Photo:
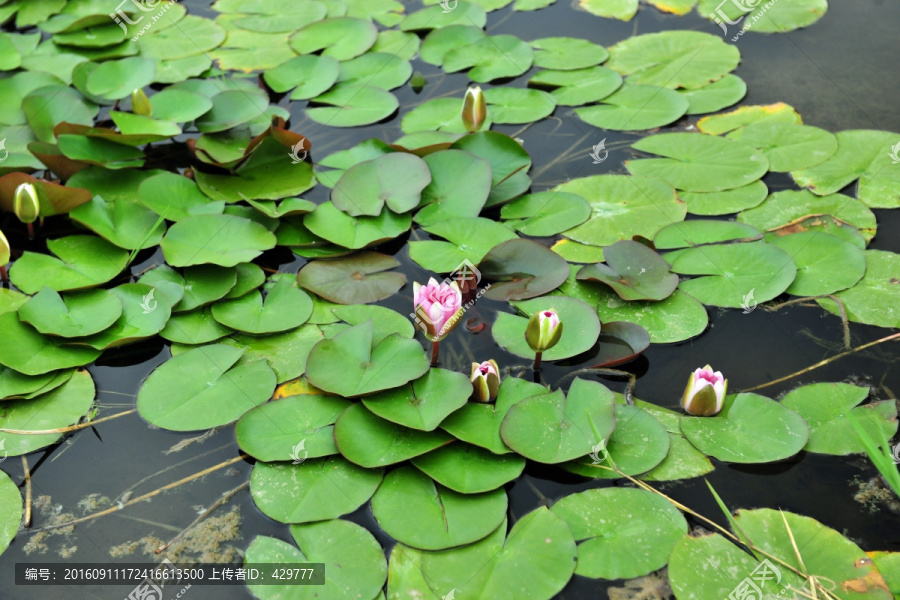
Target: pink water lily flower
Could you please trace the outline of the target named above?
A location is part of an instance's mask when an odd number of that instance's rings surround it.
[[[709,364],[701,369],[697,369],[692,373],[682,398],[682,407],[687,413],[698,416],[712,416],[717,414],[722,410],[727,390],[727,381],[720,371],[713,371]]]
[[[427,338],[432,341],[432,363],[436,365],[438,354],[438,344],[458,323],[464,311],[462,307],[462,295],[457,283],[446,281],[439,283],[433,278],[429,278],[428,284],[424,286],[414,281],[414,304],[415,312],[414,317],[417,324],[424,331]]]

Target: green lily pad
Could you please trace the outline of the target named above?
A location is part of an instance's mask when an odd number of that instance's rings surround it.
[[[708,135],[688,133],[666,133],[645,138],[632,145],[636,150],[666,156],[662,159],[643,159],[626,161],[626,166],[632,174],[661,178],[681,190],[700,192],[712,192],[741,187],[756,181],[768,171],[768,161],[761,153],[748,145]]]
[[[221,324],[213,318],[210,308],[209,306],[185,312],[174,313],[168,320],[165,327],[160,331],[160,336],[171,342],[185,344],[205,344],[219,339],[234,332],[232,329]]]
[[[336,600],[352,600],[358,598],[370,598],[374,592],[380,597],[380,591],[385,582],[387,569],[383,550],[371,533],[359,525],[345,520],[332,520],[322,522],[291,526],[291,533],[300,549],[280,540],[264,536],[257,536],[246,550],[245,561],[246,565],[265,563],[294,564],[316,562],[325,564],[325,586],[271,585],[247,585],[254,596],[262,600],[274,600],[290,596],[299,600],[310,599],[325,595]]]
[[[668,89],[654,85],[642,85],[626,82],[616,91],[600,100],[600,104],[576,109],[575,113],[584,121],[598,128],[616,131],[640,131],[664,126],[673,123],[685,114],[688,108],[688,101],[678,93]]]
[[[868,241],[874,236],[877,224],[875,215],[867,206],[858,200],[841,194],[833,194],[823,197],[817,196],[807,190],[786,190],[771,194],[763,203],[752,209],[745,210],[738,215],[737,220],[751,225],[762,231],[767,231],[799,222],[799,231],[816,228],[815,222],[823,219],[817,219],[803,224],[803,217],[811,216],[830,215],[858,229],[860,233]]]
[[[23,515],[23,498],[16,485],[5,472],[0,477],[0,515],[3,515],[0,519],[0,552],[5,551],[16,534]]]
[[[777,461],[790,457],[802,450],[809,438],[809,428],[805,420],[797,413],[768,398],[753,393],[742,393],[727,396],[721,412],[711,417],[685,417],[681,419],[681,429],[686,438],[699,450],[722,461],[738,463],[761,463]]]
[[[900,255],[891,252],[876,250],[867,250],[865,254],[867,266],[865,276],[852,288],[838,293],[837,297],[843,302],[849,320],[883,327],[900,328],[900,283],[898,283],[898,274],[900,267]],[[828,298],[816,300],[822,307],[834,314],[841,314],[834,301]]]
[[[759,149],[768,158],[770,171],[781,172],[795,171],[813,167],[824,162],[834,155],[838,148],[838,142],[836,136],[822,129],[789,122],[763,121],[745,126],[730,133],[726,137]]]
[[[340,61],[345,61],[361,55],[373,45],[377,36],[377,28],[371,21],[349,17],[335,17],[309,24],[292,36],[290,40],[291,48],[300,55],[311,54],[322,49],[322,56],[328,56]]]
[[[422,377],[403,387],[374,394],[363,399],[363,404],[373,413],[382,418],[407,427],[423,431],[434,431],[448,415],[466,404],[472,393],[471,381],[463,374],[433,367]]]
[[[530,240],[515,238],[501,243],[490,250],[478,264],[483,276],[492,281],[491,288],[486,291],[485,297],[495,300],[522,300],[542,295],[556,288],[564,282],[568,273],[568,265],[560,256],[541,245]]]
[[[370,499],[382,480],[383,471],[379,469],[367,469],[359,467],[338,456],[324,458],[309,459],[300,464],[256,462],[250,477],[250,491],[256,505],[267,516],[284,523],[303,523],[333,519],[352,512]]]
[[[144,166],[144,154],[141,150],[103,138],[68,134],[58,136],[59,151],[69,159],[103,167],[109,169],[120,169]]]
[[[236,366],[244,351],[220,343],[196,348],[172,358],[161,365],[145,380],[138,394],[137,405],[140,415],[158,427],[178,431],[202,430],[233,422],[250,409],[268,400],[271,396],[276,384],[275,374],[263,360]]]
[[[764,201],[768,194],[768,187],[760,179],[748,185],[718,192],[695,192],[679,191],[678,195],[686,203],[688,212],[697,215],[721,215],[734,213],[756,207]]]
[[[82,289],[97,286],[110,280],[121,272],[127,263],[128,253],[98,237],[85,235],[78,235],[47,241],[47,248],[54,256],[26,251],[10,268],[9,275],[12,282],[17,288],[26,293],[33,294],[46,286],[58,291]]]
[[[569,37],[549,37],[531,41],[530,45],[535,49],[534,56],[534,65],[541,68],[570,71],[594,66],[604,62],[609,57],[609,52],[603,47],[586,40]]]
[[[492,188],[496,188],[517,174],[526,172],[532,166],[530,157],[523,147],[509,136],[495,132],[483,131],[464,136],[452,144],[450,148],[466,151],[486,160],[491,164],[492,180]],[[493,205],[489,197],[487,206]]]
[[[370,412],[362,403],[356,403],[349,407],[337,420],[334,427],[334,438],[338,449],[345,458],[363,467],[370,468],[395,464],[436,449],[452,441],[452,437],[441,431],[426,432],[408,428],[383,419]]]
[[[447,446],[417,457],[411,460],[413,465],[440,484],[454,491],[465,494],[475,494],[494,490],[515,479],[523,472],[526,462],[525,458],[515,455],[499,456],[487,450],[460,442],[456,442]]]
[[[21,307],[18,312],[20,320],[30,324],[42,334],[59,336],[69,338],[90,335],[110,327],[122,313],[122,303],[117,296],[105,290],[92,290],[68,294],[63,298],[54,290],[45,287]]]
[[[373,343],[377,344],[389,335],[396,333],[405,338],[413,338],[415,334],[415,328],[407,317],[387,308],[375,305],[356,304],[345,306],[334,306],[329,310],[342,321],[355,326],[371,320],[373,324]]]
[[[562,234],[572,240],[596,246],[608,246],[622,239],[629,239],[636,235],[651,238],[664,226],[685,220],[686,207],[678,198],[674,189],[663,181],[654,178],[632,177],[621,175],[599,175],[574,179],[551,190],[576,194],[588,201],[592,208],[591,219]]]
[[[71,378],[75,370],[64,370],[51,372],[36,376],[29,376],[18,372],[13,369],[0,365],[0,400],[8,400],[20,398],[30,399],[59,387]]]
[[[670,225],[660,230],[654,237],[653,242],[657,249],[666,250],[685,248],[730,241],[751,241],[763,239],[759,230],[752,226],[731,221],[709,220],[692,220]],[[671,256],[678,256],[674,252]]]
[[[485,90],[484,96],[491,119],[494,123],[503,124],[521,124],[535,122],[551,115],[556,108],[556,104],[552,96],[545,92],[537,90],[522,88],[510,88],[498,87]]]
[[[73,220],[82,224],[116,246],[130,250],[154,247],[159,243],[165,231],[165,225],[158,222],[158,216],[151,210],[133,202],[122,201],[108,202],[99,196],[94,196],[92,201],[82,205],[69,213]],[[140,248],[135,247],[140,244]]]
[[[333,435],[333,424],[342,412],[351,405],[350,401],[336,396],[318,395],[296,395],[272,401],[256,407],[242,415],[235,425],[235,437],[241,449],[258,460],[267,462],[278,461],[293,461],[298,464],[304,460],[338,454]]]
[[[311,384],[321,389],[347,397],[360,396],[400,386],[423,375],[428,369],[428,361],[419,343],[395,334],[389,336],[376,345],[372,345],[373,329],[371,321],[347,329],[331,339],[319,342],[311,351],[307,363],[307,376]]]
[[[462,102],[457,98],[434,98],[423,103],[404,115],[401,124],[401,128],[405,133],[409,134],[427,131],[436,131],[462,134],[468,132],[462,120]],[[489,129],[492,123],[491,117],[492,113],[489,112],[482,126],[483,131]]]
[[[89,74],[87,79],[86,86],[89,93],[109,100],[117,100],[130,94],[133,90],[142,88],[153,82],[156,68],[156,61],[150,58],[138,57],[131,57],[118,60],[105,61]]]
[[[828,9],[827,0],[798,0],[786,5],[775,4],[758,6],[749,12],[741,9],[737,14],[729,15],[733,20],[745,12],[747,12],[745,19],[741,24],[741,31],[750,31],[762,33],[783,33],[811,25],[820,19]],[[739,5],[728,6],[726,14]],[[704,15],[703,2],[698,9]],[[710,7],[714,6],[715,2],[710,2]]]
[[[745,306],[748,297],[759,303],[773,299],[785,291],[794,281],[797,269],[789,254],[776,246],[762,242],[752,242],[724,245],[716,245],[685,249],[673,260],[672,271],[684,275],[695,275],[699,277],[680,282],[679,289],[690,294],[705,304],[722,307],[740,308]]]
[[[698,121],[697,128],[703,133],[711,135],[720,135],[750,124],[765,121],[775,121],[802,124],[802,120],[798,112],[789,105],[780,102],[768,105],[761,105],[743,106],[727,113],[707,116]]]
[[[425,161],[415,155],[403,153],[390,153],[354,166],[346,170],[332,190],[331,199],[335,207],[351,216],[378,216],[386,206],[396,213],[402,213],[413,209],[419,204],[422,190],[431,182],[431,176]]]
[[[549,509],[568,524],[578,545],[578,556],[575,574],[591,578],[616,579],[628,579],[646,575],[665,566],[673,547],[688,531],[688,525],[680,511],[666,499],[641,489],[618,488],[590,489],[563,497]]]
[[[428,33],[421,44],[420,57],[424,62],[437,66],[441,65],[444,57],[450,50],[476,42],[485,36],[484,31],[479,27],[463,23],[450,25],[434,29]],[[454,99],[458,108],[462,104],[458,99]]]
[[[581,224],[590,217],[591,207],[584,199],[577,195],[561,192],[539,192],[521,197],[502,207],[501,216],[507,223],[526,235],[539,237],[555,235]]]
[[[817,296],[831,294],[854,286],[866,272],[866,256],[863,250],[840,238],[817,231],[809,231],[771,237],[768,242],[786,251],[797,266],[797,277],[785,292],[799,296]]]
[[[565,238],[556,242],[550,249],[555,252],[571,263],[594,263],[603,261],[603,248],[598,246],[594,246],[577,242]]]
[[[230,215],[199,215],[186,218],[172,225],[161,241],[160,245],[168,263],[173,266],[186,266],[208,264],[230,267],[254,259],[264,251],[273,248],[276,240],[274,235],[261,225],[250,220]]]
[[[165,172],[150,177],[142,182],[138,191],[138,198],[140,203],[159,215],[170,221],[178,221],[194,215],[211,214],[221,214],[224,208],[224,201],[211,201],[209,197],[202,193],[196,183],[186,177],[173,173]],[[116,206],[121,202],[117,201]]]
[[[641,326],[648,332],[652,343],[675,343],[697,336],[705,330],[709,322],[709,316],[702,304],[686,293],[676,290],[672,295],[660,302],[647,301],[627,302],[611,291],[603,293],[597,305],[597,312],[602,322],[615,321],[628,321]]]
[[[578,106],[601,100],[608,97],[622,86],[623,78],[613,70],[599,66],[595,66],[571,71],[553,70],[540,71],[529,79],[529,85],[543,87],[554,88],[550,93],[556,103],[562,106]]]
[[[335,303],[348,305],[369,303],[382,300],[396,293],[406,282],[406,275],[395,272],[385,273],[400,264],[393,257],[373,252],[361,252],[349,257],[323,261],[313,261],[304,266],[298,273],[298,283],[304,288]]]
[[[627,76],[627,83],[663,86],[672,89],[681,88],[696,89],[718,80],[738,66],[740,54],[736,46],[727,43],[717,36],[697,31],[665,31],[631,37],[609,48],[610,57],[605,66]]]
[[[164,27],[154,27],[148,31],[149,35],[142,36],[138,41],[142,55],[154,57],[161,64],[171,61],[190,58],[200,54],[205,54],[220,46],[226,38],[226,32],[213,21],[196,15],[189,15],[177,21],[177,27],[173,19],[164,19],[172,26]]]
[[[254,334],[274,333],[294,328],[306,322],[312,312],[312,301],[306,293],[296,287],[290,280],[282,279],[275,283],[268,292],[264,302],[261,292],[252,292],[234,300],[218,302],[212,306],[212,314],[216,321],[230,328]]]
[[[437,29],[455,25],[471,25],[477,28],[483,28],[486,23],[486,17],[485,10],[476,3],[458,0],[455,9],[448,12],[441,6],[430,6],[412,13],[405,18],[400,24],[400,30],[405,31],[417,31]]]
[[[183,295],[180,301],[175,305],[174,310],[178,312],[191,310],[211,303],[222,298],[234,287],[237,280],[237,269],[211,265],[198,265],[185,268],[183,272],[184,276],[182,289]],[[167,275],[162,271],[160,275]]]
[[[643,244],[629,240],[623,240],[603,249],[606,264],[600,263],[582,268],[578,274],[578,279],[603,282],[613,288],[619,296],[625,300],[663,300],[674,292],[679,283],[678,276],[670,272],[670,265],[655,252]]]
[[[94,402],[95,392],[95,385],[88,371],[81,370],[76,372],[66,383],[46,393],[29,400],[11,400],[3,403],[3,412],[0,418],[0,428],[33,431],[67,427],[79,422],[87,414]],[[8,456],[24,455],[53,444],[63,436],[59,433],[39,434],[41,435],[0,433],[0,446]]]
[[[496,600],[516,600],[521,598],[550,599],[557,595],[570,579],[576,564],[576,548],[569,526],[544,507],[540,507],[520,518],[508,533],[505,521],[486,539],[466,547],[438,553],[423,553],[415,564],[419,565],[429,586],[440,596],[445,595],[447,590],[455,590],[460,599],[489,598]],[[472,564],[485,565],[473,575]]]
[[[396,30],[381,30],[375,43],[370,49],[371,52],[377,52],[391,54],[407,60],[412,60],[418,54],[420,46],[420,39],[414,34]]]
[[[413,219],[422,226],[437,225],[441,222],[456,217],[477,217],[488,198],[491,186],[491,168],[489,162],[462,150],[444,150],[427,155],[424,160],[431,174],[431,182],[421,191],[421,208]]]
[[[869,395],[870,388],[843,383],[817,383],[800,387],[788,393],[781,401],[782,405],[800,414],[806,421],[810,429],[809,440],[803,450],[810,452],[839,455],[865,452],[864,448],[849,419],[855,418],[872,439],[879,439],[878,428],[888,440],[897,432],[896,406],[892,399],[860,405]]]
[[[900,170],[892,160],[892,148],[899,134],[873,130],[850,130],[836,133],[838,145],[837,151],[826,161],[811,168],[795,171],[790,174],[799,187],[806,187],[819,196],[826,196],[837,192],[858,179],[857,198],[871,208],[900,208]]]
[[[682,90],[678,91],[684,98],[688,100],[689,106],[686,114],[690,115],[712,113],[733,105],[745,97],[747,89],[746,82],[731,73],[718,80],[699,88]]]
[[[608,18],[613,18],[624,21],[629,21],[636,15],[639,5],[638,0],[578,0],[578,6],[588,12],[597,16]]]
[[[563,325],[563,332],[558,343],[543,353],[544,360],[558,360],[572,357],[587,351],[595,344],[601,331],[600,323],[593,308],[580,300],[563,296],[545,297],[511,303],[523,316],[512,315],[505,313],[498,313],[497,318],[492,328],[492,334],[496,342],[507,351],[524,358],[533,358],[535,353],[528,345],[525,339],[525,332],[529,317],[538,311],[552,308],[556,310]]]
[[[595,447],[590,455],[565,464],[562,468],[580,475],[597,479],[613,479],[621,477],[616,472],[609,470],[613,465],[626,475],[632,476],[647,472],[661,464],[670,449],[670,437],[664,426],[648,412],[640,407],[617,404],[615,408],[616,424],[605,445],[605,454]]]
[[[260,336],[236,334],[229,338],[222,339],[221,343],[240,348],[245,352],[241,360],[242,363],[250,363],[260,359],[266,361],[275,372],[279,384],[297,378],[304,373],[309,352],[316,343],[323,339],[323,335],[318,326],[306,324],[295,329],[282,333]]]
[[[503,35],[487,36],[463,46],[453,48],[443,56],[442,67],[445,72],[452,73],[469,68],[468,77],[473,81],[484,83],[500,78],[515,77],[524,73],[531,67],[533,60],[533,49],[526,43],[513,35]]]
[[[646,481],[674,481],[698,477],[702,476],[714,470],[713,464],[703,453],[699,451],[680,433],[674,433],[670,431],[668,434],[670,439],[669,451],[665,458],[658,466],[640,477]]]
[[[491,250],[507,240],[517,239],[516,233],[506,226],[486,218],[474,217],[450,217],[423,228],[430,234],[444,238],[449,241],[409,241],[409,257],[425,269],[438,273],[454,272],[465,260],[475,264],[480,263]]]
[[[401,86],[409,80],[412,73],[412,67],[409,61],[391,54],[376,52],[369,52],[350,60],[345,61],[340,63],[340,74],[336,82],[378,87],[387,91]]]
[[[399,215],[384,207],[379,216],[371,217],[366,216],[352,217],[335,207],[331,201],[318,205],[315,211],[304,216],[303,223],[312,233],[333,243],[347,248],[358,249],[392,239],[408,231],[412,219],[409,214]]]
[[[166,89],[151,96],[150,101],[154,118],[175,123],[183,123],[193,121],[209,111],[213,106],[212,101],[203,95],[182,90],[172,89]]]
[[[527,398],[511,407],[503,421],[500,432],[505,444],[522,456],[539,462],[552,464],[568,461],[588,454],[599,443],[609,438],[616,424],[614,395],[602,384],[577,378],[573,382],[566,396],[561,390]]]
[[[526,398],[546,393],[546,388],[538,384],[514,377],[506,377],[501,383],[495,403],[485,404],[470,402],[444,419],[439,426],[460,440],[488,449],[494,454],[507,454],[511,452],[502,439],[500,433],[502,421],[511,407]]]
[[[389,92],[377,87],[347,83],[337,85],[327,92],[312,99],[314,103],[332,105],[328,107],[307,108],[306,112],[308,117],[318,123],[334,127],[349,127],[372,124],[389,116],[399,107],[397,99]]]
[[[277,67],[266,71],[263,75],[266,84],[277,93],[283,93],[293,89],[291,96],[292,100],[308,99],[326,92],[337,80],[340,69],[340,63],[333,57],[310,54],[293,58]]]
[[[435,483],[430,478],[413,467],[405,466],[394,470],[388,474],[372,498],[372,511],[381,528],[399,542],[418,548],[429,550],[441,550],[474,542],[487,537],[504,521],[507,507],[507,498],[503,489],[479,494],[462,495]]]

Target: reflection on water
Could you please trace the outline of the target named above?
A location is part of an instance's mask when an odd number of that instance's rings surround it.
[[[797,108],[806,123],[834,131],[858,127],[900,131],[895,99],[900,97],[900,80],[890,76],[896,45],[892,25],[900,20],[900,5],[872,0],[832,0],[828,14],[810,29],[777,36],[745,35],[738,44],[744,58],[736,73],[747,81],[747,103],[785,102]],[[231,426],[203,439],[180,445],[196,435],[155,430],[134,415],[76,433],[59,446],[30,457],[35,497],[44,509],[35,509],[34,528],[50,525],[55,515],[68,513],[78,517],[96,510],[87,497],[123,503],[126,492],[136,497],[238,455]],[[710,309],[711,327],[695,340],[670,346],[652,346],[640,359],[622,367],[638,376],[636,397],[675,409],[690,371],[709,362],[727,375],[732,391],[752,387],[801,369],[842,350],[842,330],[839,319],[815,307],[794,306],[777,312]],[[876,490],[862,489],[861,503],[853,498],[875,472],[864,457],[839,458],[803,454],[770,466],[731,466],[719,463],[708,478],[731,508],[773,507],[808,515],[844,533],[868,550],[900,550],[900,517],[884,508]],[[11,585],[13,563],[29,560],[95,562],[111,561],[110,549],[132,542],[138,552],[117,560],[147,560],[139,541],[149,535],[168,542],[224,493],[247,481],[252,464],[240,462],[146,502],[80,526],[72,533],[44,537],[37,545],[32,534],[19,535],[0,561],[1,597],[13,599],[64,598],[68,600],[125,597],[127,588],[17,588]],[[532,157],[533,191],[542,191],[572,178],[621,171],[637,135],[597,130],[580,121],[569,108],[559,107],[553,117],[528,127],[498,126],[494,129],[520,137]],[[673,28],[713,31],[716,27],[695,15],[670,18],[646,6],[632,23],[623,23],[576,12],[564,0],[537,13],[515,13],[508,8],[489,15],[488,32],[513,34],[527,40],[558,35],[580,37],[608,46],[631,35]],[[170,354],[159,339],[109,351],[91,370],[106,415],[131,408],[142,380]],[[773,398],[804,382],[853,380],[874,387],[880,400],[900,392],[897,344],[883,344],[787,382],[760,391]],[[465,372],[471,362],[495,358],[504,369],[530,364],[495,347],[489,331],[496,311],[512,312],[509,306],[482,298],[466,315],[488,325],[478,333],[459,328],[441,344],[441,366]],[[513,519],[572,492],[616,483],[586,481],[553,467],[530,464],[523,477],[508,487]],[[400,137],[399,114],[386,123],[349,130],[335,130],[304,120],[301,102],[292,105],[292,128],[311,139],[313,161],[373,136],[390,141]],[[213,516],[229,516],[232,535],[220,535],[220,549],[245,548],[257,533],[289,540],[288,528],[259,514],[245,488]],[[462,95],[468,80],[462,75],[445,75],[437,67],[414,61],[428,82],[418,95],[407,86],[395,92],[405,112],[431,98]],[[660,484],[673,497],[725,526],[724,519],[702,481]],[[876,211],[880,231],[870,247],[900,252],[900,211]],[[576,577],[559,596],[568,600],[605,597],[608,584]],[[545,364],[544,381],[552,386],[574,370],[591,364],[592,352],[566,361]],[[397,258],[410,281],[424,281],[431,275],[409,260],[404,237],[381,248]],[[283,249],[265,254],[260,264],[294,273],[305,263]],[[244,589],[193,586],[191,600],[247,598]],[[391,544],[366,507],[347,517],[368,527],[385,547]],[[411,310],[411,284],[381,304],[405,314]],[[852,325],[853,346],[887,335],[886,329]],[[156,156],[172,165],[184,166],[184,153],[163,146]],[[609,156],[602,164],[594,164],[588,152],[604,137]],[[161,252],[139,254],[136,273],[161,261]],[[19,460],[7,460],[1,467],[19,483],[22,475]],[[774,191],[790,185],[788,177],[771,175],[765,180]],[[327,199],[329,189],[319,186],[305,196],[317,202]],[[624,391],[624,379],[599,379],[615,391]],[[620,589],[609,593],[618,600],[637,592]],[[192,13],[205,3],[182,0]],[[644,580],[645,589],[659,588],[659,580]],[[674,129],[690,126],[696,119],[684,119]],[[427,239],[427,233],[416,231],[415,239]],[[511,84],[523,86],[527,74]]]

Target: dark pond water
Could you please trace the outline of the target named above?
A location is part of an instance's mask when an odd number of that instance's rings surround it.
[[[774,36],[748,34],[738,41],[743,60],[736,72],[749,85],[745,105],[784,101],[799,110],[805,123],[834,131],[861,127],[900,132],[900,82],[895,73],[900,3],[884,0],[831,0],[828,14],[810,29]],[[135,414],[72,435],[59,445],[28,456],[35,496],[50,496],[51,506],[35,511],[34,529],[49,524],[56,511],[83,516],[79,503],[93,493],[115,500],[130,491],[136,497],[239,455],[231,426],[178,452],[166,453],[173,445],[195,436],[153,429]],[[776,313],[711,310],[711,326],[703,335],[686,343],[651,347],[640,359],[624,367],[638,376],[636,396],[663,406],[676,407],[689,371],[710,361],[729,378],[731,391],[749,388],[792,373],[840,351],[843,336],[839,319],[816,307],[793,306]],[[865,505],[853,498],[876,473],[864,457],[837,458],[803,453],[787,461],[762,467],[718,464],[708,478],[731,508],[772,507],[808,515],[841,532],[868,550],[900,550],[900,516],[881,502]],[[137,505],[79,526],[73,534],[34,539],[36,534],[21,533],[0,560],[0,597],[12,600],[54,598],[70,600],[124,598],[127,588],[25,588],[11,585],[13,564],[29,560],[62,562],[61,552],[74,562],[147,561],[143,553],[113,560],[110,548],[151,535],[168,541],[195,519],[199,511],[248,479],[252,462],[239,462]],[[502,125],[494,129],[519,135],[533,158],[533,191],[542,191],[568,179],[624,170],[623,161],[631,156],[626,143],[638,136],[601,131],[582,123],[570,110],[560,106],[554,117],[525,129]],[[645,8],[633,22],[622,23],[575,12],[567,0],[561,1],[537,13],[514,13],[508,8],[489,15],[487,28],[490,34],[509,33],[526,40],[557,35],[580,37],[608,46],[635,34],[671,29],[695,29],[714,33],[714,26],[697,16],[669,17]],[[159,339],[108,352],[90,370],[96,382],[104,415],[132,408],[142,380],[170,355]],[[900,394],[899,346],[895,343],[877,346],[790,381],[760,391],[773,398],[802,383],[851,380],[873,386],[879,399]],[[529,465],[524,476],[508,488],[512,520],[563,495],[613,483],[585,481],[539,465]],[[373,136],[390,141],[400,137],[399,115],[385,123],[343,131],[304,121],[301,102],[294,104],[292,128],[312,140],[314,160]],[[221,516],[238,506],[241,519],[239,530],[218,527],[223,551],[228,544],[243,550],[258,533],[290,540],[288,528],[259,513],[246,488],[212,515]],[[473,360],[496,359],[503,367],[525,363],[497,348],[487,330],[451,336],[442,346],[442,367],[463,370]],[[401,115],[430,97],[461,96],[468,82],[463,75],[444,75],[439,69],[415,60],[414,67],[425,75],[428,84],[418,96],[407,87],[394,91],[401,103]],[[700,479],[660,486],[674,498],[723,525],[725,520]],[[900,211],[876,211],[880,227],[871,247],[900,253]],[[569,600],[606,597],[608,587],[623,585],[575,577],[557,598]],[[189,600],[249,598],[242,587],[193,587]],[[258,263],[294,274],[305,262],[284,250],[266,253]],[[410,260],[402,240],[383,250],[395,254],[410,282],[430,276]],[[544,381],[552,385],[574,369],[591,363],[589,354],[566,365],[545,365]],[[368,527],[387,549],[393,542],[378,528],[367,505],[347,517]],[[852,324],[853,346],[883,337],[889,330]],[[510,311],[507,306],[481,299],[471,315],[491,324],[495,311]],[[411,284],[383,304],[406,315],[411,307]],[[613,149],[605,163],[594,165],[588,156],[589,147],[604,138]],[[185,166],[181,149],[168,147],[158,157],[171,166]],[[212,17],[208,1],[184,0],[190,12]],[[23,479],[18,457],[0,465],[17,483]],[[134,268],[138,272],[162,261],[161,254],[144,253]],[[772,191],[791,186],[786,177],[765,179]],[[329,192],[321,185],[305,196],[318,202]],[[625,390],[622,380],[600,379],[613,390]],[[675,124],[680,130],[697,120],[688,118]],[[27,555],[27,545],[47,547]],[[509,85],[525,85],[527,73]]]

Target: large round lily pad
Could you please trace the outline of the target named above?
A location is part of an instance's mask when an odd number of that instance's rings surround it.
[[[674,292],[678,284],[678,276],[670,272],[670,265],[651,249],[643,244],[630,240],[623,240],[603,249],[606,264],[600,263],[583,267],[578,274],[578,279],[602,282],[611,287],[625,300],[663,300]]]
[[[121,272],[127,263],[128,253],[99,237],[86,235],[78,235],[47,241],[47,248],[54,256],[26,251],[12,266],[9,271],[10,280],[20,290],[29,294],[36,294],[45,285],[57,291],[80,289],[97,286],[110,280]]]
[[[642,326],[649,334],[652,343],[672,343],[682,341],[697,336],[705,330],[709,321],[708,313],[703,305],[687,293],[677,290],[671,296],[660,302],[648,301],[626,302],[610,290],[602,292],[597,305],[597,312],[603,324],[609,321],[628,321]]]
[[[396,272],[384,272],[400,264],[393,257],[373,252],[361,252],[345,258],[312,261],[298,272],[298,283],[304,288],[335,303],[350,305],[363,304],[385,299],[395,293],[406,284],[406,275]]]
[[[865,276],[854,286],[837,294],[845,306],[848,318],[853,321],[884,327],[900,328],[900,276],[900,255],[882,250],[867,250],[865,254],[867,267]],[[841,314],[834,301],[826,298],[816,301],[822,306],[834,314]]]
[[[296,287],[292,281],[282,278],[269,289],[264,302],[260,292],[252,292],[234,300],[218,302],[212,306],[212,315],[217,321],[230,328],[254,334],[272,333],[292,329],[304,323],[312,313],[313,306],[312,301],[306,293]]]
[[[41,375],[55,370],[81,366],[92,363],[102,352],[89,347],[79,347],[63,345],[57,338],[40,334],[30,326],[21,322],[16,312],[0,313],[0,327],[4,333],[5,342],[0,345],[0,364],[6,366],[26,375]]]
[[[786,293],[801,296],[816,296],[830,294],[852,287],[862,278],[866,271],[866,257],[865,252],[851,243],[819,231],[807,231],[781,236],[772,236],[768,242],[786,251],[797,266],[796,280],[787,288]]]
[[[411,460],[412,464],[427,475],[442,485],[460,493],[475,494],[496,489],[520,476],[526,464],[524,457],[513,455],[497,455],[487,450],[458,441]]]
[[[730,133],[726,138],[740,141],[762,151],[768,160],[771,170],[777,172],[787,172],[813,167],[829,159],[837,151],[838,143],[836,136],[829,132],[815,127],[799,125],[795,123],[775,121],[764,121],[745,126]]]
[[[504,521],[507,505],[506,493],[501,489],[479,494],[462,495],[435,483],[429,477],[413,467],[405,466],[388,473],[372,499],[372,511],[380,526],[392,537],[405,544],[427,550],[440,550],[474,542],[487,537]]]
[[[15,536],[22,517],[23,509],[23,499],[16,485],[5,472],[0,477],[0,552],[5,551],[12,540]]]
[[[41,333],[66,337],[76,337],[94,334],[112,325],[122,313],[122,304],[118,297],[105,290],[92,290],[67,294],[63,296],[50,288],[44,288],[21,307],[18,312],[20,320],[30,324]]]
[[[484,296],[496,300],[522,300],[542,295],[556,288],[564,282],[568,274],[568,266],[564,259],[541,244],[528,240],[516,238],[501,243],[489,251],[479,263],[479,268],[483,276],[492,282]]]
[[[542,310],[555,309],[563,325],[563,332],[558,344],[542,353],[545,360],[558,360],[572,357],[587,351],[595,344],[601,331],[601,325],[593,308],[580,300],[563,296],[551,296],[512,303],[523,316],[499,313],[491,330],[495,341],[507,351],[524,358],[534,358],[534,352],[525,341],[525,332],[530,316]]]
[[[666,88],[653,85],[638,85],[626,82],[616,91],[600,100],[599,104],[576,109],[575,113],[584,121],[598,128],[616,131],[640,131],[664,126],[676,121],[688,111],[688,101],[678,93]]]
[[[664,498],[645,490],[625,488],[590,489],[564,497],[551,506],[551,511],[568,524],[578,545],[578,559],[575,574],[593,578],[614,579],[628,579],[645,575],[665,566],[673,547],[688,531],[688,525],[680,511]]]
[[[304,216],[303,224],[311,232],[321,238],[345,248],[358,249],[392,239],[406,232],[411,224],[411,216],[407,214],[398,215],[386,207],[377,217],[364,216],[352,217],[336,208],[332,202],[325,202],[317,207],[314,211]]]
[[[346,170],[332,189],[331,199],[335,207],[351,216],[378,216],[386,206],[396,213],[406,212],[416,207],[420,202],[422,190],[431,182],[431,175],[425,161],[415,155],[397,152],[384,154],[372,160],[363,162]]]
[[[264,251],[275,247],[276,237],[263,226],[250,220],[232,215],[203,215],[189,217],[178,222],[172,226],[163,238],[160,245],[168,263],[173,266],[186,266],[202,264],[212,264],[229,267],[254,259]]]
[[[403,387],[367,396],[363,400],[364,405],[372,412],[382,418],[407,427],[424,431],[434,431],[445,417],[465,404],[472,392],[471,382],[464,374],[432,367],[424,376]]]
[[[682,432],[693,445],[706,454],[727,462],[744,463],[756,463],[771,462],[787,458],[802,450],[809,438],[809,428],[805,420],[797,413],[768,398],[753,393],[742,393],[727,396],[721,412],[712,417],[685,416],[680,421]]]

